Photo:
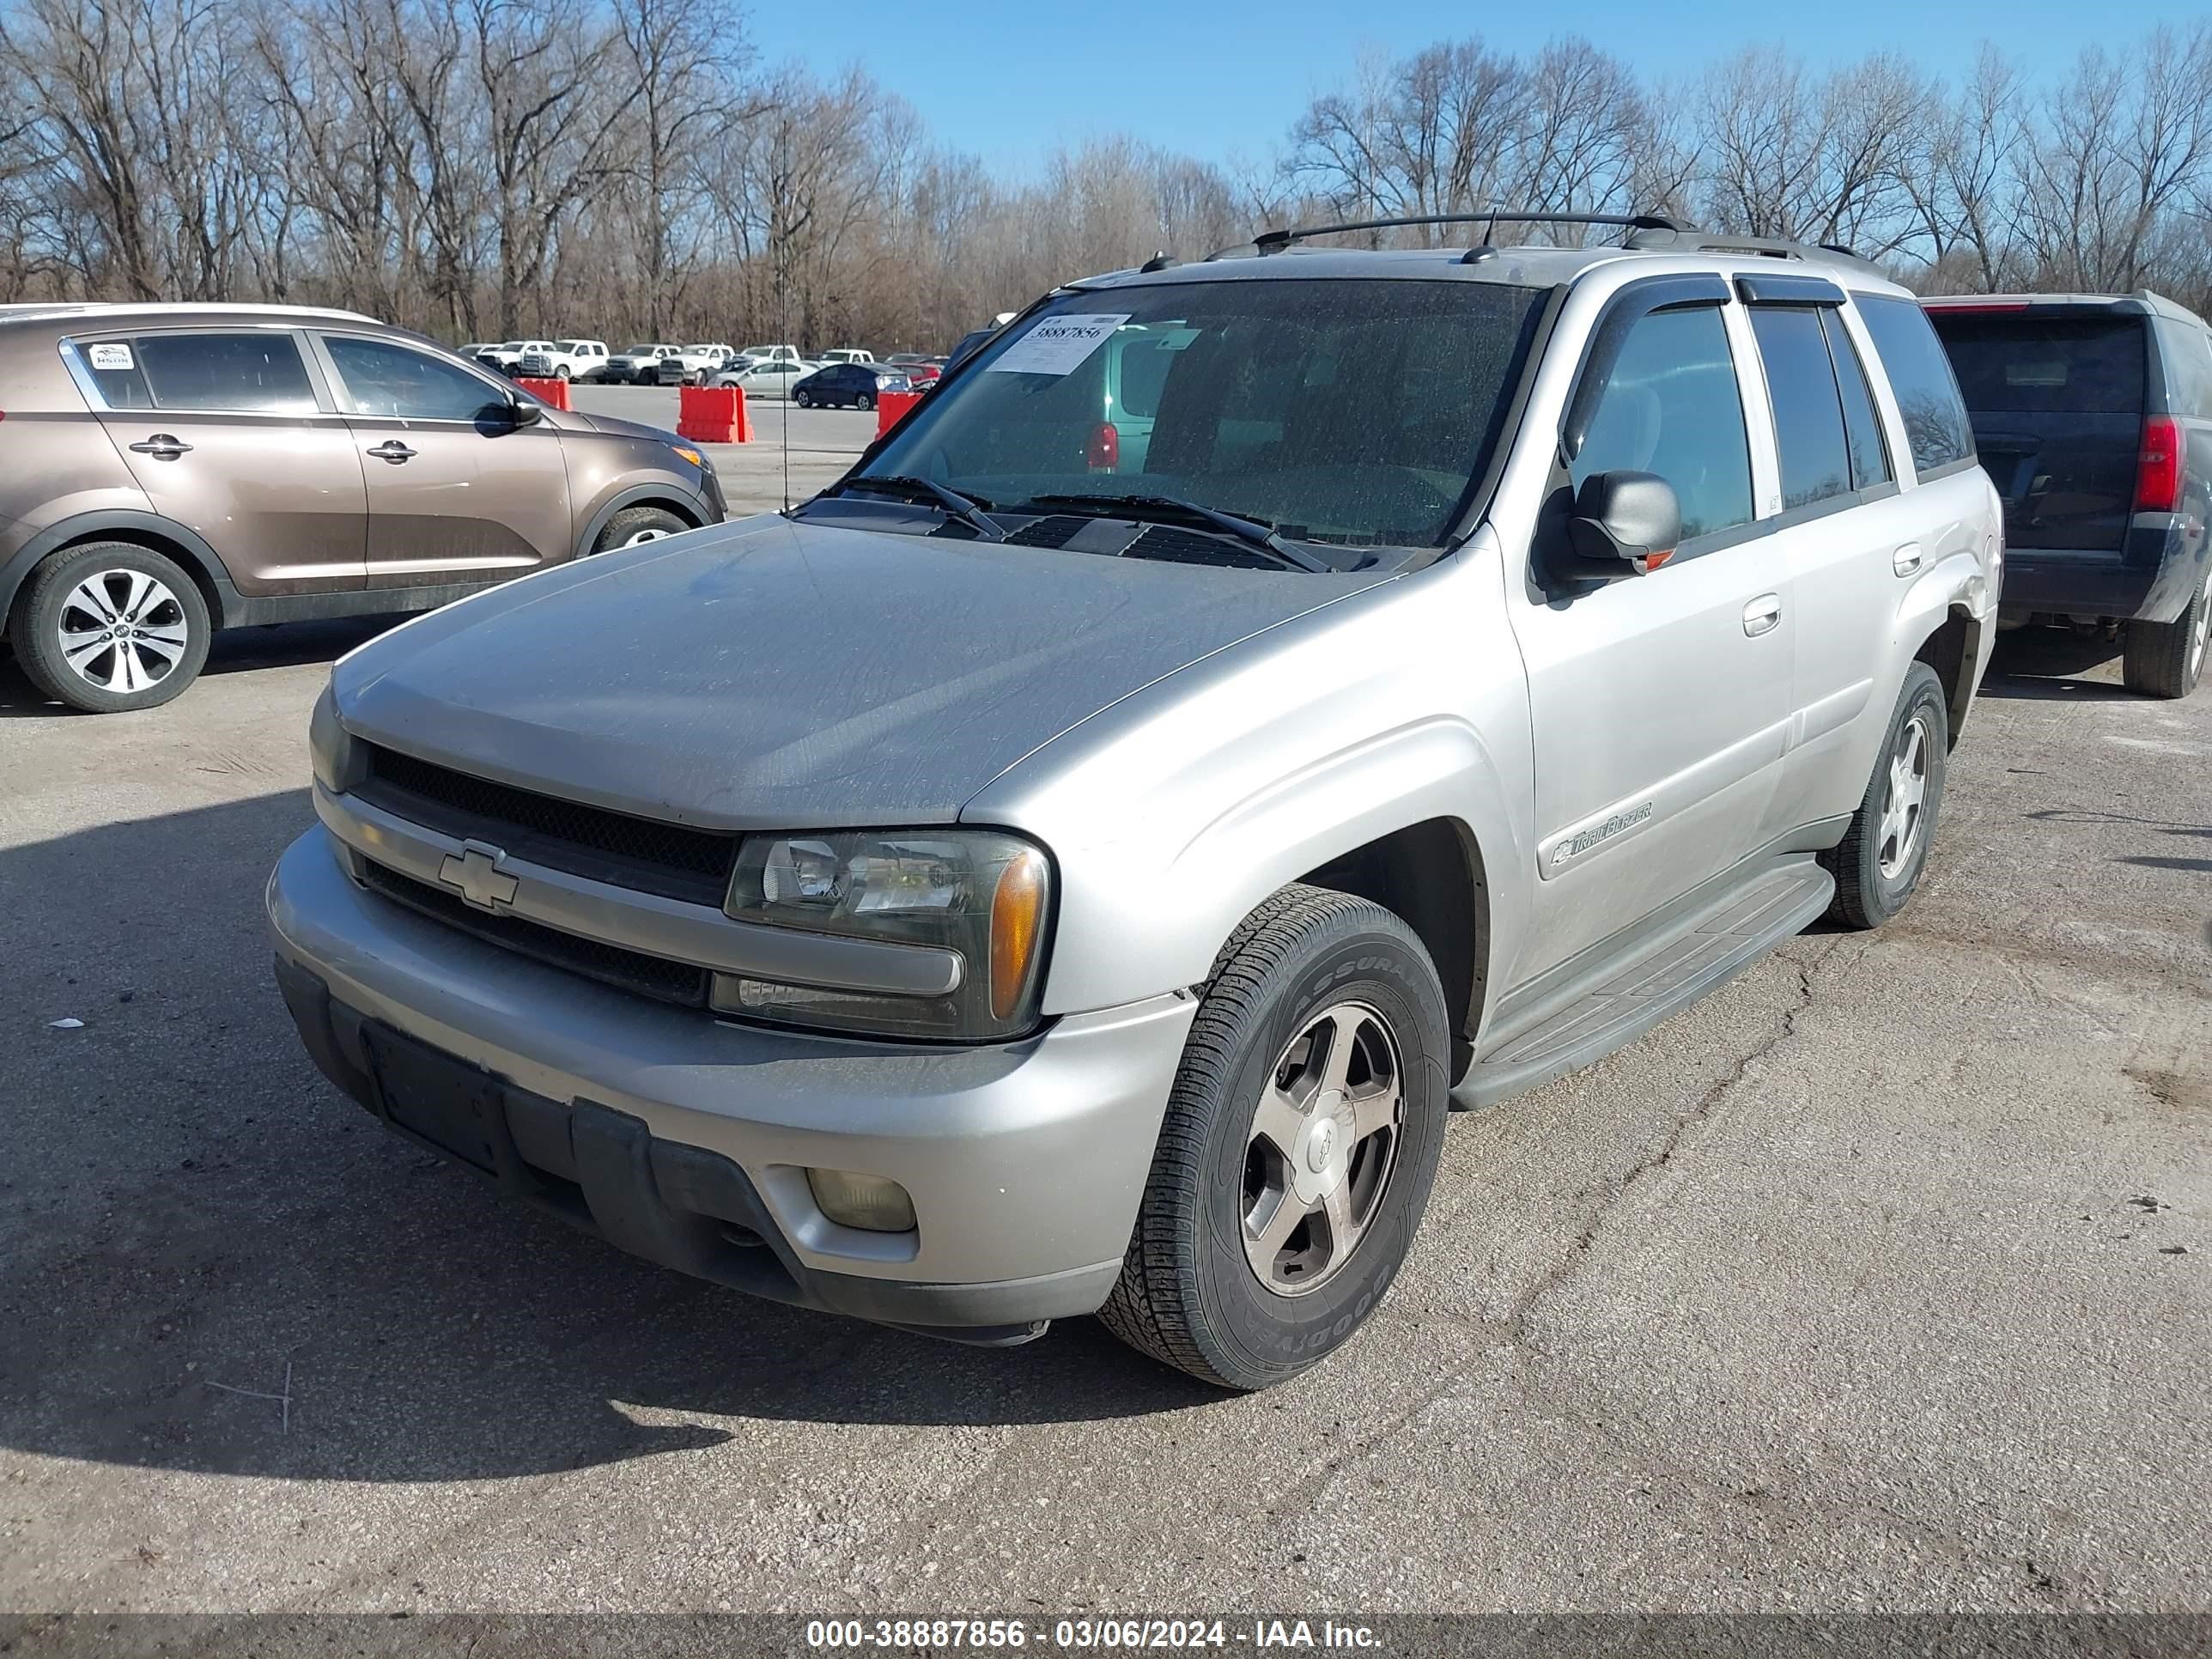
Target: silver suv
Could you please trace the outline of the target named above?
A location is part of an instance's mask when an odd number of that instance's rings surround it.
[[[1632,220],[1620,246],[1342,252],[1278,232],[1241,256],[1115,273],[1060,288],[996,334],[828,491],[798,507],[531,578],[418,620],[342,660],[313,719],[315,828],[285,853],[267,890],[283,991],[321,1069],[390,1126],[625,1249],[749,1292],[974,1342],[1010,1344],[1093,1310],[1135,1346],[1222,1386],[1266,1387],[1322,1358],[1369,1317],[1404,1259],[1429,1197],[1449,1108],[1494,1103],[1614,1050],[1819,917],[1876,927],[1914,892],[1994,630],[2002,522],[1943,355],[1913,299],[1853,258]]]

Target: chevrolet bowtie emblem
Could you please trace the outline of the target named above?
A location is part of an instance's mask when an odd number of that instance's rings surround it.
[[[459,891],[466,902],[477,908],[495,912],[512,905],[519,887],[517,878],[501,871],[498,866],[505,855],[502,849],[474,841],[467,841],[461,854],[446,856],[440,871],[440,882]]]

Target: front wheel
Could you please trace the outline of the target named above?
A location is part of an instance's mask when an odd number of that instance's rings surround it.
[[[555,377],[558,381],[566,382],[571,380],[571,372],[568,367],[563,365],[556,366]]]
[[[1948,714],[1941,680],[1929,665],[1916,660],[1911,666],[1864,795],[1840,844],[1819,856],[1838,882],[1829,918],[1855,930],[1878,927],[1899,914],[1909,901],[1923,872],[1941,806],[1948,751]]]
[[[796,392],[791,394],[792,401],[799,408],[811,408],[812,404],[811,394],[805,392]]]
[[[2123,673],[2126,688],[2140,694],[2170,699],[2186,697],[2201,681],[2207,654],[2208,639],[2212,639],[2212,572],[2209,572],[2179,617],[2169,623],[2132,622],[2126,626]]]
[[[1438,976],[1419,939],[1392,912],[1344,892],[1298,884],[1283,888],[1243,923],[1218,957],[1186,1045],[1121,1278],[1098,1316],[1122,1341],[1212,1384],[1250,1391],[1287,1380],[1340,1346],[1371,1315],[1405,1259],[1435,1178],[1448,1109],[1449,1023]]]
[[[601,532],[592,550],[593,554],[642,545],[682,533],[692,527],[673,512],[660,507],[638,507],[617,513]]]

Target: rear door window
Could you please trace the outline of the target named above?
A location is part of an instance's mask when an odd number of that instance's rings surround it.
[[[1784,511],[1799,508],[1849,492],[1853,488],[1843,412],[1833,369],[1819,313],[1813,308],[1754,306],[1750,319],[1765,366],[1774,421]]]
[[[1881,295],[1861,294],[1854,296],[1904,420],[1907,444],[1918,472],[1926,474],[1973,456],[1975,445],[1955,376],[1925,313],[1915,301]]]
[[[1599,471],[1626,470],[1654,473],[1673,486],[1680,507],[1682,542],[1749,523],[1753,517],[1748,444],[1739,383],[1721,311],[1714,306],[1656,311],[1637,321],[1627,336],[1595,405],[1571,472],[1575,487]]]
[[[1854,488],[1863,489],[1892,481],[1893,472],[1863,364],[1837,309],[1823,309],[1821,318],[1841,396]]]
[[[299,414],[317,412],[316,398],[295,339],[289,333],[257,331],[227,333],[184,333],[141,336],[131,343],[155,407],[166,410],[236,411]]]

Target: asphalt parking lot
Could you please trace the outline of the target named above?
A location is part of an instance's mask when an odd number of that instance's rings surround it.
[[[753,441],[744,445],[707,445],[734,514],[774,510],[816,493],[845,471],[876,434],[878,417],[873,411],[799,408],[781,399],[757,399],[747,403]],[[678,424],[680,393],[677,388],[582,385],[571,387],[572,405],[580,411],[613,416],[675,431]]]
[[[2127,697],[2098,652],[2057,634],[2010,635],[1954,763],[1929,877],[1911,912],[1879,936],[1813,933],[1594,1071],[1453,1125],[1426,1227],[1389,1299],[1364,1334],[1321,1370],[1263,1397],[1219,1397],[1124,1350],[1086,1321],[1017,1351],[977,1352],[772,1306],[664,1273],[496,1200],[461,1172],[387,1136],[311,1069],[271,986],[258,896],[277,852],[307,824],[305,723],[331,659],[375,629],[349,622],[233,634],[188,696],[143,715],[66,716],[0,667],[0,1610],[793,1609],[812,1611],[1789,1609],[2195,1609],[2212,1604],[2212,691],[2179,706]]]

